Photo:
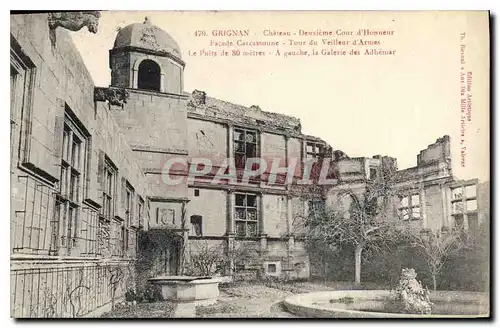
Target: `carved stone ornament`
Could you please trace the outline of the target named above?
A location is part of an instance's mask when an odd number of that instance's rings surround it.
[[[68,12],[50,13],[48,17],[48,23],[51,30],[55,30],[59,26],[72,31],[78,31],[86,26],[88,29],[88,31],[94,34],[98,32],[98,21],[100,17],[100,11],[86,11],[84,12]]]
[[[192,102],[194,106],[196,106],[205,105],[206,101],[206,93],[203,91],[198,90],[194,90],[192,93]]]
[[[142,34],[139,40],[145,44],[150,48],[154,49],[159,50],[160,46],[156,38],[155,29],[148,17],[146,17],[144,23],[144,27],[142,30]]]
[[[108,101],[110,105],[122,106],[126,103],[129,96],[129,92],[127,90],[119,88],[111,88],[95,87],[94,92],[94,101]]]

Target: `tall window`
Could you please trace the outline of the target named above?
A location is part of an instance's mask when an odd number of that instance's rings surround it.
[[[241,169],[245,168],[246,163],[247,159],[252,158],[258,157],[257,136],[257,131],[253,130],[243,129],[239,128],[234,130],[234,149],[235,167]]]
[[[123,249],[124,253],[128,251],[129,247],[129,232],[130,234],[129,228],[131,227],[133,219],[133,206],[134,190],[132,186],[126,181],[125,192],[125,221],[122,225],[122,241]]]
[[[236,193],[235,196],[235,219],[236,235],[243,237],[250,237],[258,235],[258,196],[254,194]]]
[[[31,60],[22,50],[20,46],[11,35],[10,64],[11,109],[10,114],[10,130],[11,162],[13,163],[14,156],[17,154],[16,150],[20,143],[23,159],[23,161],[28,159],[29,151],[29,136],[31,133],[31,118],[36,68],[34,64]]]
[[[56,219],[58,223],[59,236],[61,241],[60,246],[68,249],[68,253],[76,246],[78,237],[78,228],[79,210],[81,206],[83,186],[86,176],[84,161],[87,152],[86,143],[89,137],[78,127],[78,123],[66,113],[62,135],[62,143],[61,166],[59,186],[60,193],[57,195],[55,211]]]
[[[410,196],[400,196],[399,213],[400,217],[404,220],[418,220],[421,218],[420,199],[419,194],[414,194]]]
[[[159,65],[155,62],[151,60],[143,60],[140,64],[138,70],[138,88],[147,90],[160,91],[161,87],[161,71]]]
[[[116,230],[116,223],[114,219],[115,215],[115,198],[116,190],[117,168],[107,156],[101,151],[99,157],[99,175],[98,175],[101,187],[102,203],[101,211],[99,216],[98,235],[99,253],[106,256],[113,255],[118,255],[117,247],[121,250],[121,248],[117,241],[121,232]]]
[[[103,217],[109,220],[114,217],[114,202],[113,200],[115,192],[116,174],[116,169],[109,159],[105,157],[104,165],[102,175],[103,182],[102,183],[103,190],[102,203],[103,201],[101,213]]]
[[[138,210],[137,208],[137,214],[138,222],[133,224],[137,227],[141,227],[143,226],[144,212],[144,200],[139,195],[137,203]]]

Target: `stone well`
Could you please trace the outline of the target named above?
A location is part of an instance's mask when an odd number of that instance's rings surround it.
[[[173,302],[175,307],[174,312],[174,317],[191,317],[195,316],[195,307],[199,305],[210,305],[216,303],[219,295],[219,283],[226,281],[224,277],[205,277],[183,276],[159,276],[161,277],[150,278],[148,282],[160,286],[162,294],[164,300]]]

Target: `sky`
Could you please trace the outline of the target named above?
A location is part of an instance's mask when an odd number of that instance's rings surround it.
[[[489,181],[489,165],[488,42],[486,17],[479,13],[466,15],[460,12],[388,12],[384,13],[336,12],[160,12],[102,12],[98,34],[91,34],[85,28],[71,34],[96,85],[105,86],[110,85],[109,53],[119,28],[132,23],[142,23],[145,17],[171,35],[179,44],[186,66],[184,72],[184,90],[190,93],[193,89],[204,90],[209,96],[246,106],[257,105],[264,110],[294,116],[301,120],[303,133],[319,137],[351,157],[381,155],[397,157],[399,169],[415,166],[418,153],[444,135],[451,136],[453,172],[458,179],[478,178]],[[306,30],[356,31],[363,29],[395,31],[393,36],[372,36],[363,39],[383,42],[375,48],[396,50],[396,56],[294,56],[286,58],[269,53],[262,57],[231,56],[227,57],[189,56],[195,51],[208,48],[209,41],[236,41],[239,37],[211,37],[211,30],[250,30],[250,36],[245,40],[280,41],[287,42],[288,39],[321,41],[322,37],[263,37],[263,30],[291,31]],[[465,126],[466,155],[462,166],[460,151],[461,110],[460,105],[460,70],[465,66],[464,71],[472,71],[472,121]],[[282,46],[282,51],[312,48],[312,46]],[[464,56],[465,63],[461,65],[461,44],[466,45]],[[194,36],[198,29],[209,34],[205,37]],[[314,49],[331,49],[340,47],[318,45]],[[351,37],[337,36],[338,40],[350,40]],[[463,41],[460,37],[460,33],[467,33]],[[261,46],[247,49],[263,50]]]

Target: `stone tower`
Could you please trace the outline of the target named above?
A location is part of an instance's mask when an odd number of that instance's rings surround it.
[[[120,29],[116,37],[114,45],[109,54],[110,58],[109,62],[111,71],[111,86],[124,88],[139,89],[179,95],[183,93],[183,71],[185,65],[181,58],[181,54],[180,49],[177,43],[168,33],[156,26],[151,24],[147,16],[144,23],[134,23]]]

